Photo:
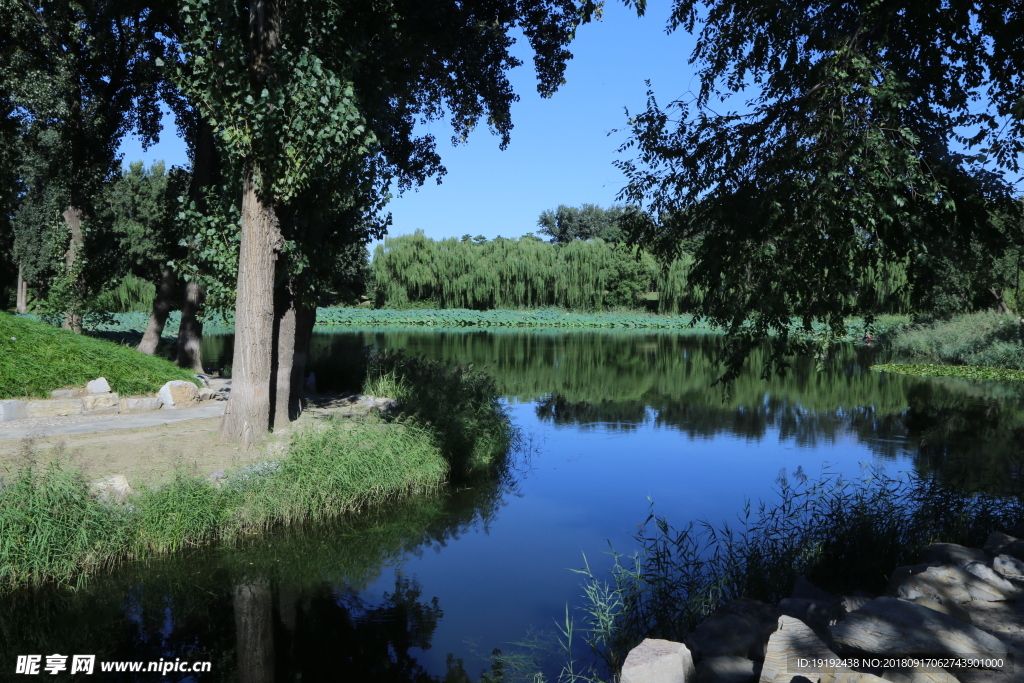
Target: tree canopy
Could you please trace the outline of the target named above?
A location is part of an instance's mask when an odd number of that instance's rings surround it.
[[[781,366],[796,342],[786,332],[791,321],[825,320],[837,334],[850,314],[871,314],[877,294],[858,284],[894,264],[924,262],[933,247],[980,250],[996,256],[1021,238],[1021,208],[1003,172],[1018,172],[1024,122],[1021,118],[1024,8],[1016,3],[925,1],[800,0],[784,4],[747,0],[675,0],[667,30],[685,29],[698,35],[691,61],[697,68],[697,93],[663,106],[650,91],[646,109],[630,119],[631,134],[618,164],[629,180],[619,198],[644,207],[629,227],[632,238],[666,253],[677,253],[683,244],[692,245],[694,261],[689,277],[696,286],[689,308],[729,331],[726,378],[733,377],[754,344],[772,333],[782,340],[764,371]]]

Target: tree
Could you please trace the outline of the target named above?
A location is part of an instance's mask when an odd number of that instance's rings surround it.
[[[342,185],[331,192],[348,198],[347,204],[375,209],[382,205],[393,179],[402,190],[444,172],[432,137],[415,135],[415,122],[450,115],[457,137],[463,139],[483,117],[506,145],[510,130],[509,105],[516,98],[504,74],[520,62],[509,53],[511,29],[521,28],[534,48],[541,95],[548,96],[559,86],[569,53],[565,48],[579,22],[587,20],[596,7],[590,0],[534,0],[522,3],[497,3],[481,0],[447,4],[408,2],[341,2],[337,0],[291,7],[280,0],[252,0],[241,13],[234,2],[184,0],[182,18],[187,29],[181,45],[184,60],[177,71],[182,89],[213,125],[229,163],[242,180],[241,244],[239,253],[233,386],[221,433],[246,445],[263,438],[270,420],[275,275],[279,256],[287,246],[279,211],[300,198],[314,180],[326,175]]]
[[[618,243],[624,241],[625,236],[621,228],[625,211],[623,206],[613,206],[606,210],[595,204],[583,204],[580,208],[559,205],[556,210],[545,210],[538,219],[539,233],[549,236],[552,243],[566,243],[576,239],[586,240],[596,238],[600,238],[608,242]]]
[[[691,311],[728,330],[725,379],[733,378],[753,346],[772,333],[780,338],[764,371],[785,366],[784,357],[797,346],[790,325],[824,321],[839,335],[848,315],[871,315],[877,298],[867,275],[916,258],[940,243],[962,249],[975,242],[996,252],[1020,238],[1020,208],[1000,171],[1017,171],[1022,129],[1020,90],[1024,9],[1015,4],[934,0],[912,3],[808,0],[782,5],[751,0],[675,0],[668,27],[698,33],[691,62],[697,65],[700,88],[694,97],[662,107],[650,92],[646,110],[629,120],[633,136],[619,151],[632,155],[617,162],[629,180],[620,198],[649,209],[649,217],[638,213],[628,227],[633,239],[673,255],[684,240],[694,240]],[[749,91],[745,107],[733,107],[728,96]],[[1013,216],[1014,231],[997,226],[997,216]]]
[[[59,0],[55,2],[0,0],[5,20],[0,31],[0,51],[5,67],[0,75],[0,94],[24,114],[28,134],[36,141],[35,175],[27,191],[35,197],[34,208],[59,206],[67,234],[64,258],[65,299],[69,302],[64,326],[80,331],[81,317],[75,310],[84,297],[83,284],[77,274],[88,221],[94,211],[93,202],[118,165],[116,150],[122,135],[137,129],[146,139],[155,140],[159,117],[156,94],[155,60],[166,48],[153,29],[145,3],[96,0]],[[38,230],[50,223],[20,222],[21,230]]]

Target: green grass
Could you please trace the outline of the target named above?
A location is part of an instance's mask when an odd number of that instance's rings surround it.
[[[500,478],[505,454],[518,438],[494,392],[493,380],[477,372],[388,354],[374,358],[367,373],[377,388],[398,394],[403,406],[388,420],[370,417],[360,421],[335,420],[318,422],[294,432],[285,458],[250,466],[233,473],[218,487],[185,471],[179,471],[172,482],[159,488],[147,488],[123,502],[106,502],[94,493],[81,473],[59,458],[45,469],[36,464],[32,445],[26,445],[23,466],[0,479],[0,590],[44,583],[81,584],[88,576],[124,561],[216,543],[230,543],[271,529],[321,521],[413,494],[436,490],[449,481],[484,475]]]
[[[954,377],[968,379],[995,380],[1012,380],[1019,381],[1024,380],[1024,370],[990,367],[965,366],[926,364],[911,364],[889,363],[871,366],[874,370],[915,376],[930,377]]]
[[[1024,370],[1024,326],[1014,317],[992,312],[980,312],[956,316],[946,321],[940,320],[921,323],[896,330],[887,336],[886,340],[897,362],[954,366],[972,366]]]
[[[4,313],[0,315],[0,398],[48,398],[51,390],[82,385],[101,376],[106,378],[113,391],[123,395],[153,394],[168,380],[196,381],[190,371],[183,369],[164,359],[143,354],[107,341],[77,334],[38,322]]]
[[[858,480],[848,480],[826,474],[816,482],[798,474],[790,478],[780,475],[776,500],[745,509],[737,526],[714,526],[704,521],[677,528],[653,512],[636,536],[640,548],[631,558],[616,554],[611,574],[601,577],[586,566],[581,572],[585,577],[581,625],[568,618],[562,633],[579,635],[602,666],[584,673],[588,680],[618,669],[628,651],[646,637],[680,640],[718,607],[742,596],[775,604],[790,594],[796,578],[801,575],[833,595],[846,594],[858,589],[880,594],[894,568],[919,562],[923,550],[932,542],[951,542],[979,548],[992,530],[1009,528],[1024,515],[1024,502],[1019,494],[998,497],[946,489],[936,479],[912,473],[896,479],[871,471]]]

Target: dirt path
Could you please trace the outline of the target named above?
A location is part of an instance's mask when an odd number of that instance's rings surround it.
[[[69,459],[83,470],[90,481],[97,481],[113,475],[124,475],[134,488],[167,482],[180,467],[196,476],[205,477],[215,472],[230,470],[257,462],[279,458],[284,451],[291,431],[320,419],[332,416],[355,418],[368,414],[369,408],[357,396],[324,395],[308,399],[306,410],[291,428],[271,435],[265,446],[244,453],[236,444],[219,440],[219,429],[225,401],[211,401],[199,407],[173,411],[81,418],[47,418],[45,422],[24,419],[0,424],[0,477],[20,467],[30,458],[44,465],[58,458]]]

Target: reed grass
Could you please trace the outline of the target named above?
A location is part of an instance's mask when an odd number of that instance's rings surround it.
[[[613,552],[614,563],[609,575],[601,575],[587,566],[578,571],[584,576],[584,600],[578,625],[569,617],[562,633],[580,635],[590,652],[591,664],[580,676],[593,678],[617,672],[629,650],[646,637],[680,640],[718,607],[742,596],[774,604],[790,594],[796,577],[802,576],[835,595],[859,589],[880,594],[894,568],[918,562],[922,551],[932,542],[951,542],[979,548],[992,530],[1008,528],[1024,515],[1024,501],[1019,494],[1002,497],[968,493],[942,487],[937,479],[913,473],[894,478],[870,469],[860,478],[851,480],[828,474],[811,481],[800,473],[777,479],[777,500],[745,507],[738,524],[715,526],[703,520],[677,528],[653,511],[636,536],[640,550],[628,557]]]
[[[915,363],[929,363],[939,365],[976,366],[1024,370],[1024,327],[1016,317],[989,311],[959,315],[947,320],[927,320],[915,325],[896,330],[886,337],[896,360]]]

